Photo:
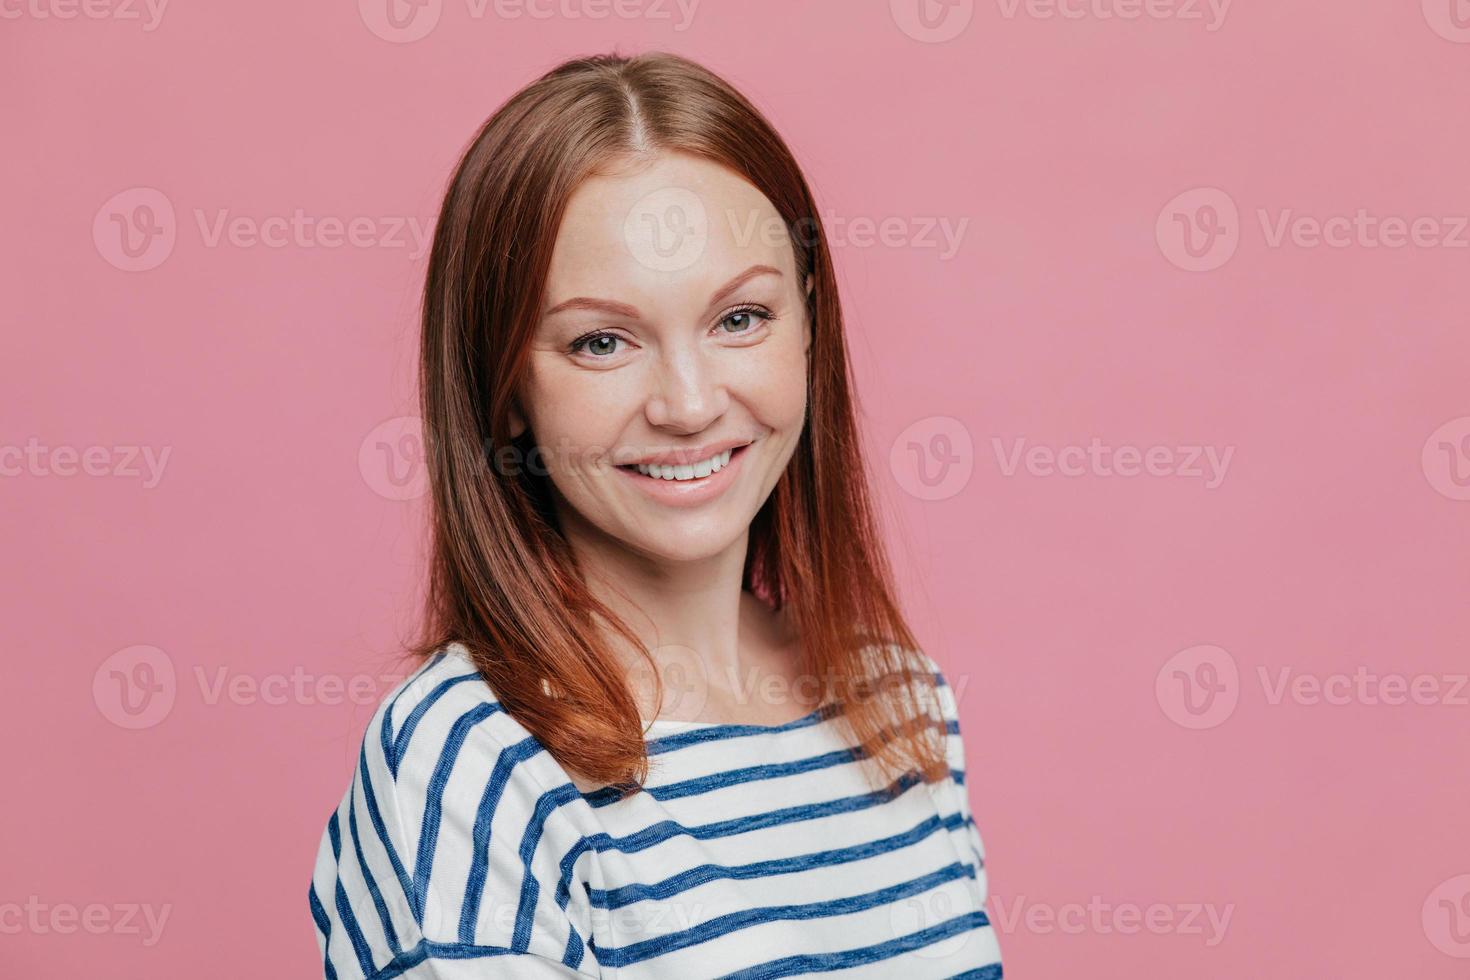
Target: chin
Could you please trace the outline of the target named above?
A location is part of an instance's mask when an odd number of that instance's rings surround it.
[[[749,529],[749,521],[737,528],[722,520],[711,526],[710,522],[678,519],[664,522],[667,527],[666,533],[657,533],[650,527],[643,528],[639,534],[623,539],[627,546],[645,555],[669,562],[690,562],[704,560],[719,555],[743,540]]]

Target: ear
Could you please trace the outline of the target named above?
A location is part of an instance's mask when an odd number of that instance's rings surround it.
[[[524,418],[521,414],[517,405],[513,402],[508,411],[508,420],[510,424],[510,434],[512,439],[517,438],[526,430],[527,424]]]

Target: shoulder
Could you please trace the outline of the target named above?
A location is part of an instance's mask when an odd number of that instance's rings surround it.
[[[920,685],[920,697],[925,700],[927,710],[930,715],[942,721],[945,729],[945,747],[952,778],[958,783],[964,783],[965,754],[959,714],[959,692],[952,682],[953,672],[948,672],[926,651],[921,649],[913,651],[923,669],[932,679],[932,684]]]
[[[556,761],[500,704],[461,646],[451,645],[438,652],[382,698],[365,731],[351,783],[323,835],[311,892],[319,939],[328,958],[350,956],[366,976],[407,949],[472,947],[560,959],[577,945],[560,906],[539,900],[548,875],[547,857],[574,848],[581,837],[557,807],[580,795]]]
[[[380,755],[409,838],[413,836],[416,821],[431,831],[435,822],[496,819],[501,822],[530,817],[547,796],[565,802],[578,793],[569,775],[532,734],[506,711],[462,647],[451,644],[385,698],[368,727],[364,740]]]
[[[872,676],[898,676],[894,673],[902,669],[908,674],[902,690],[916,715],[929,717],[944,727],[944,747],[952,777],[959,783],[964,779],[964,752],[959,713],[959,694],[963,687],[963,678],[959,690],[953,683],[954,671],[947,671],[925,649],[892,643],[867,644],[862,651],[866,668]]]
[[[887,673],[902,665],[911,673],[907,688],[919,709],[925,713],[943,719],[953,730],[958,728],[958,698],[947,673],[936,660],[920,647],[908,648],[889,643],[882,646],[870,645],[863,651],[868,660],[868,669],[875,673]]]
[[[933,677],[934,683],[933,689],[936,700],[936,708],[942,718],[954,728],[958,728],[958,695],[947,673],[936,660],[923,650],[917,650],[917,655],[927,672]]]
[[[461,645],[452,644],[436,653],[383,698],[368,726],[365,740],[373,742],[398,785],[414,785],[437,769],[482,760],[511,762],[515,758],[529,759],[544,752],[522,725],[506,712]],[[547,759],[540,765],[528,766],[516,774],[534,785],[536,776],[555,779],[562,771]]]

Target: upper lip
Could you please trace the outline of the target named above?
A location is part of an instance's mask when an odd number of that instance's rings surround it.
[[[754,440],[742,439],[731,439],[692,448],[662,451],[616,464],[621,466],[644,465],[690,465],[710,458],[727,450],[732,450],[749,444]]]

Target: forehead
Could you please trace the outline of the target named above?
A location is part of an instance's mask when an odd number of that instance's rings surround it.
[[[573,192],[558,232],[547,283],[547,308],[576,295],[640,302],[640,297],[667,296],[676,288],[704,298],[735,274],[758,262],[781,268],[787,285],[794,281],[794,253],[784,225],[773,205],[758,189],[728,168],[704,159],[680,153],[665,153],[605,175],[590,177]]]

